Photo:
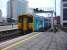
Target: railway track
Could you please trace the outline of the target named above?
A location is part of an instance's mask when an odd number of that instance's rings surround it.
[[[17,29],[13,29],[13,30],[1,31],[0,34],[0,42],[6,41],[10,39],[16,38],[17,37],[22,35],[20,34],[19,34]]]

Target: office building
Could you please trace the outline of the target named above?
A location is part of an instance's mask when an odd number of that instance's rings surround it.
[[[2,17],[2,12],[0,8],[0,17]]]
[[[2,12],[0,8],[0,25],[3,21],[2,16]]]
[[[63,28],[67,28],[67,0],[61,0],[61,11],[60,9],[61,13],[60,11],[61,16],[60,19],[61,17],[60,23],[61,21],[61,25]]]
[[[26,12],[28,7],[28,1],[26,0],[9,0],[7,3],[7,18],[8,18],[12,19],[17,20],[17,17],[21,14]]]

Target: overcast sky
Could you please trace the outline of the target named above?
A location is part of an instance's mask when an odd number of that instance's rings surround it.
[[[36,7],[44,9],[49,8],[54,9],[55,7],[55,0],[28,0],[29,2],[29,7],[36,8]],[[7,13],[7,9],[6,11],[7,7],[7,1],[9,0],[0,0],[0,9],[1,9],[3,13],[3,17],[4,15],[6,18]],[[60,0],[56,0],[57,5],[56,3],[57,7],[57,15],[60,15]]]

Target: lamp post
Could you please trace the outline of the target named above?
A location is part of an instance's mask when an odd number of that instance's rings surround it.
[[[56,26],[55,27],[56,23],[55,20],[56,22],[56,0],[55,1],[55,8],[54,12],[55,18],[53,19],[54,23],[53,21],[54,25],[55,28]]]
[[[56,0],[55,1],[55,9],[54,16],[55,14],[54,23],[54,33],[56,30],[57,25],[56,14]]]
[[[55,1],[55,18],[56,16],[56,0]]]

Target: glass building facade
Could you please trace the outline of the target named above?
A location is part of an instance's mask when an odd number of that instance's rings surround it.
[[[10,18],[17,20],[17,16],[18,16],[23,13],[27,11],[28,5],[28,1],[24,0],[9,0],[7,4],[7,17]]]
[[[63,11],[61,10],[63,13],[63,20],[62,18],[63,23],[63,27],[67,27],[67,0],[62,0],[63,4],[62,5]]]
[[[67,0],[63,0],[63,1],[67,1]]]
[[[67,20],[67,8],[64,8],[63,11],[63,20]]]
[[[64,6],[62,7],[67,7],[67,3],[66,3],[62,5]]]

